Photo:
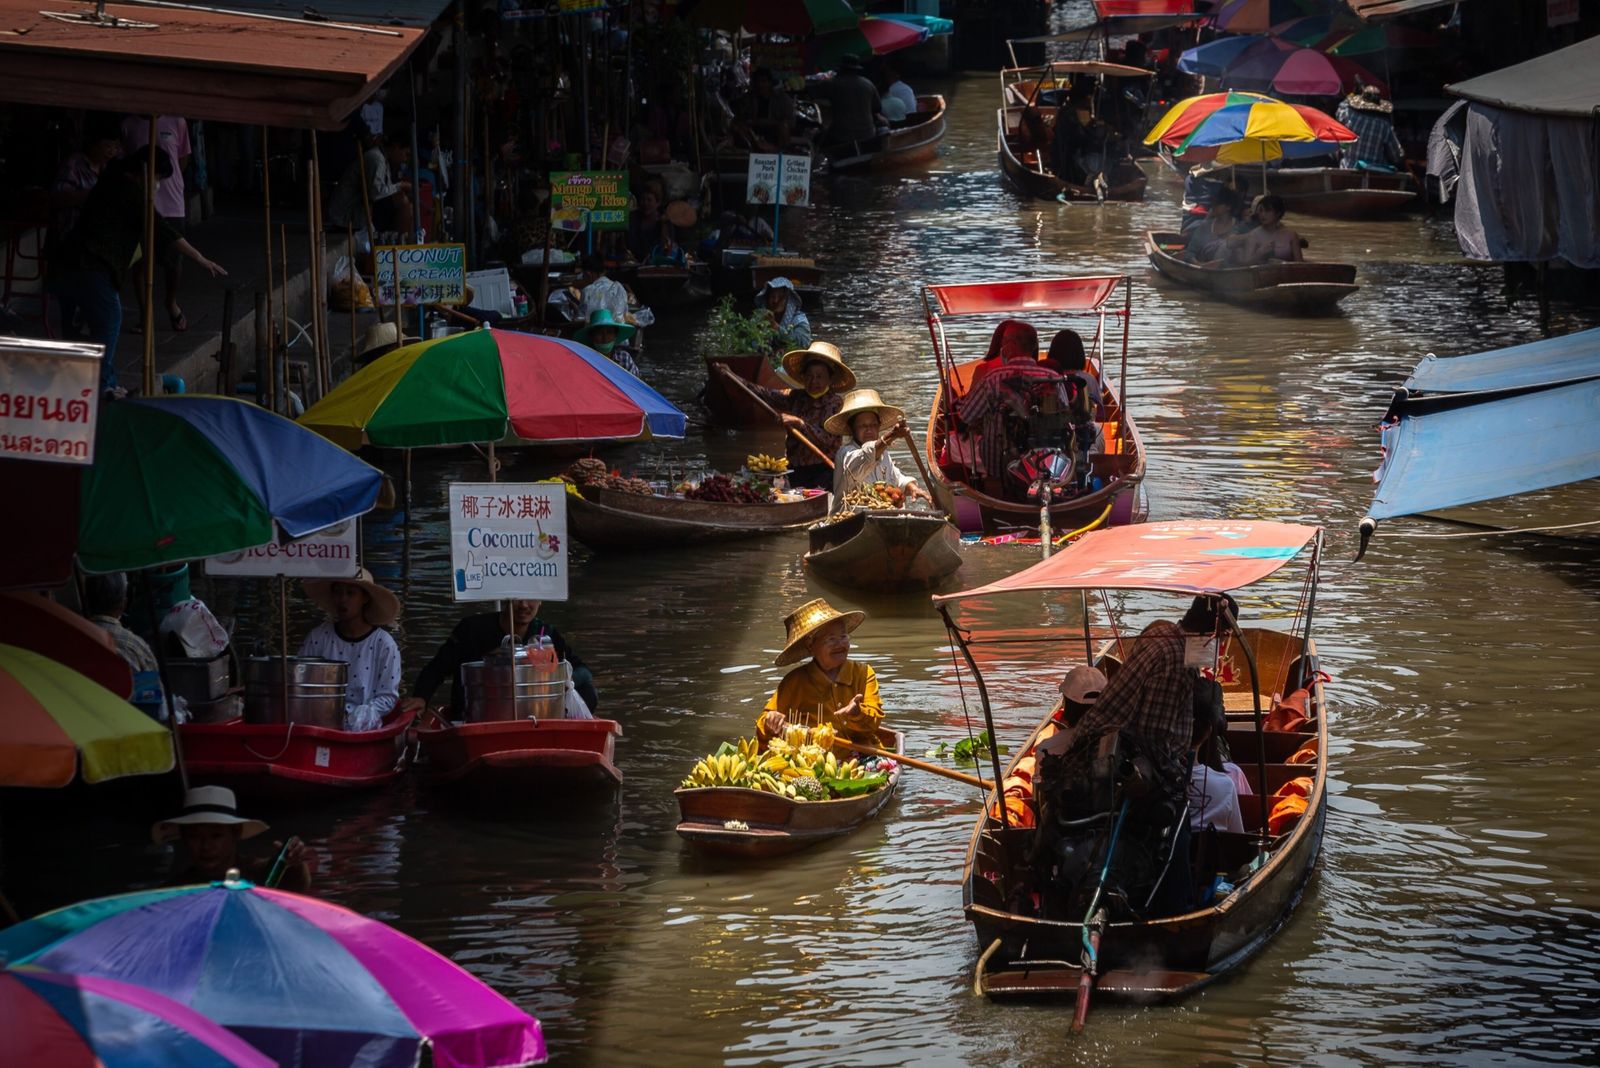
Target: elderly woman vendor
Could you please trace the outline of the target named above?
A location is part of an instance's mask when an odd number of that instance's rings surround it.
[[[883,403],[876,389],[856,389],[846,394],[840,411],[826,419],[823,426],[829,433],[845,438],[835,457],[833,492],[835,508],[842,507],[846,495],[855,489],[881,482],[904,492],[910,497],[931,500],[930,495],[911,478],[903,473],[889,454],[893,442],[902,439],[909,441],[910,435],[902,409]]]
[[[810,660],[786,674],[757,721],[757,737],[763,746],[770,739],[782,734],[791,721],[809,726],[831,723],[841,737],[876,743],[883,714],[877,681],[872,667],[849,659],[850,635],[866,618],[863,612],[840,613],[821,598],[802,605],[785,618],[786,644],[773,663],[780,667],[793,664],[809,654]]]

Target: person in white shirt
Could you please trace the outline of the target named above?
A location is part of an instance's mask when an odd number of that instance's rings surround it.
[[[628,291],[622,283],[608,277],[605,258],[600,252],[590,252],[582,260],[581,317],[585,324],[590,322],[597,311],[607,310],[615,324],[632,324],[632,319],[628,311]]]
[[[1224,718],[1205,726],[1195,744],[1195,757],[1192,765],[1187,792],[1191,830],[1198,832],[1210,827],[1220,831],[1240,833],[1244,832],[1239,795],[1253,793],[1239,766],[1222,759],[1224,748],[1218,736],[1226,731],[1226,722]]]
[[[856,389],[845,395],[841,409],[823,423],[825,431],[845,439],[836,453],[833,490],[835,508],[843,507],[844,497],[853,490],[881,482],[904,492],[908,500],[918,498],[932,502],[929,493],[900,470],[888,453],[893,442],[899,439],[910,440],[903,410],[883,403],[877,391],[870,389]]]
[[[377,730],[398,701],[401,676],[401,657],[395,640],[384,627],[393,623],[400,613],[399,598],[376,582],[365,568],[360,569],[355,577],[339,580],[308,580],[303,583],[306,595],[331,616],[308,634],[298,653],[300,657],[341,661],[347,664],[345,731]]]
[[[884,100],[895,99],[903,105],[907,116],[918,111],[917,96],[913,89],[903,81],[898,64],[892,59],[884,59],[881,64],[882,78],[886,85],[883,95]]]

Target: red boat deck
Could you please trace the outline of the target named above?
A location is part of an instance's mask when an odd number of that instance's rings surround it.
[[[244,795],[282,800],[323,797],[340,792],[384,786],[400,775],[407,762],[406,732],[414,718],[414,713],[392,714],[379,730],[352,733],[306,724],[246,724],[241,718],[214,724],[184,724],[178,728],[178,738],[190,778],[197,783],[225,785]]]
[[[580,720],[548,719],[477,722],[420,728],[415,732],[419,745],[419,772],[428,784],[472,789],[529,792],[552,788],[599,787],[611,788],[620,785],[623,776],[614,763],[614,740],[622,734],[620,723],[606,719]]]

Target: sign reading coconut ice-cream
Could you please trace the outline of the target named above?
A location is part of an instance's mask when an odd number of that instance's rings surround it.
[[[206,559],[206,574],[213,576],[244,577],[265,577],[276,576],[331,579],[355,577],[359,569],[357,546],[357,521],[351,519],[298,539],[272,542],[241,551],[217,555]]]
[[[805,155],[750,153],[749,158],[746,195],[748,203],[789,207],[809,207],[811,168],[811,156]]]
[[[453,588],[455,601],[522,599],[561,601],[568,599],[567,511],[566,483],[558,481],[529,483],[452,483],[449,488]]]
[[[100,345],[0,337],[0,457],[49,462],[88,465],[93,462],[101,364],[103,349]]]
[[[376,300],[382,308],[396,304],[396,278],[399,285],[400,303],[407,305],[434,304],[462,304],[466,302],[465,285],[466,263],[465,245],[460,244],[430,244],[426,245],[380,246],[375,249],[375,266]]]

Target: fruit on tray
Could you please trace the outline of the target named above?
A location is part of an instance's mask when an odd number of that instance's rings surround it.
[[[745,465],[751,472],[762,473],[782,473],[788,471],[788,462],[786,457],[763,454],[751,454],[746,457]]]

